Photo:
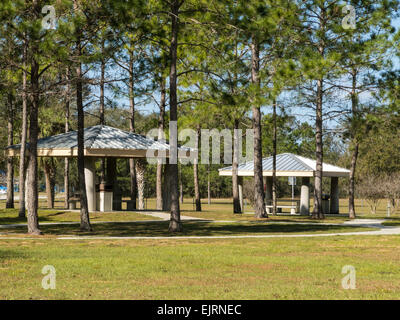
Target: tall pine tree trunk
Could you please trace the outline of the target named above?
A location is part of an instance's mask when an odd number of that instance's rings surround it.
[[[81,64],[79,61],[76,71],[77,82],[76,85],[76,92],[78,120],[78,132],[77,136],[78,154],[77,160],[78,164],[78,174],[80,194],[81,209],[80,210],[80,229],[90,231],[92,230],[90,223],[87,195],[86,190],[86,186],[84,168],[85,163],[84,154],[84,116],[82,90],[82,75]],[[79,46],[79,54],[80,52],[80,43]]]
[[[66,73],[66,91],[65,112],[65,133],[69,132],[70,110],[70,96],[71,92],[70,87],[70,70],[71,69],[67,68]],[[65,157],[67,158],[64,158],[64,207],[67,208],[69,207],[69,197],[70,193],[69,186],[69,175],[70,167],[69,158]]]
[[[180,202],[182,205],[184,200],[183,195],[183,190],[182,173],[182,166],[180,165],[178,166],[179,180],[179,194]]]
[[[26,148],[28,124],[28,112],[27,89],[27,62],[28,40],[25,34],[25,38],[23,46],[23,61],[22,84],[22,109],[21,140],[21,144],[19,164],[19,217],[24,218],[26,209],[25,204],[25,192],[26,164]]]
[[[349,180],[349,218],[354,219],[356,218],[355,203],[355,180],[356,168],[359,150],[359,143],[356,137],[356,133],[355,132],[358,128],[358,107],[357,84],[357,71],[353,69],[352,78],[352,91],[351,95],[352,109],[352,120],[353,118],[351,129],[351,139],[352,153],[350,173]]]
[[[90,223],[85,178],[84,167],[85,163],[84,156],[84,121],[83,98],[83,83],[82,66],[80,60],[82,55],[81,38],[82,32],[79,26],[75,29],[76,35],[76,50],[75,55],[78,60],[76,67],[76,100],[78,120],[77,140],[78,150],[77,163],[78,161],[78,174],[81,206],[80,211],[80,229],[90,231],[92,230]],[[74,11],[79,11],[78,1],[74,0]]]
[[[28,234],[42,234],[39,228],[38,215],[38,179],[37,174],[38,164],[37,153],[38,127],[38,117],[40,96],[39,73],[39,64],[35,55],[38,50],[37,44],[32,44],[31,71],[31,105],[29,119],[30,120],[29,133],[28,163],[27,170],[27,204],[26,202],[27,210],[27,216]],[[33,9],[38,17],[39,15],[40,7],[36,4]]]
[[[317,90],[316,117],[316,124],[315,122],[316,130],[316,166],[314,192],[314,203],[313,218],[318,219],[324,219],[324,215],[322,209],[322,176],[323,150],[322,129],[323,131],[322,122],[323,84],[323,80],[317,80]]]
[[[105,125],[105,69],[106,65],[104,57],[105,52],[104,51],[104,38],[101,43],[101,55],[102,55],[101,59],[100,68],[100,94],[99,98],[100,112],[100,125]],[[106,167],[105,162],[106,162],[105,158],[101,158],[100,179],[100,183],[104,185],[105,184],[106,176]]]
[[[69,205],[69,196],[70,192],[69,185],[69,175],[70,167],[69,158],[65,157],[67,158],[64,158],[64,208],[67,209],[68,209]]]
[[[47,200],[47,207],[51,209],[55,208],[54,207],[54,199],[55,193],[54,195],[55,179],[55,174],[54,159],[52,158],[42,158],[43,170],[44,168],[45,181]]]
[[[130,122],[129,120],[130,128],[130,132],[135,132],[135,108],[134,85],[134,58],[133,53],[134,52],[130,51],[129,66],[129,92],[130,114]],[[129,159],[130,181],[130,198],[132,202],[132,209],[136,209],[137,186],[137,182],[135,164],[135,159],[131,158]]]
[[[138,192],[138,209],[140,210],[144,210],[145,208],[145,180],[146,164],[146,160],[140,158],[135,161],[136,167],[136,173]]]
[[[252,100],[253,105],[252,109],[253,117],[254,143],[254,202],[255,218],[262,218],[267,216],[264,201],[263,173],[262,170],[262,158],[261,113],[259,105],[257,101],[257,96]],[[255,36],[253,36],[251,46],[252,58],[251,81],[254,86],[254,90],[259,94],[258,90],[260,89],[259,68],[260,59],[259,56],[259,44]]]
[[[233,212],[236,213],[240,213],[243,211],[242,210],[239,197],[239,187],[238,178],[239,152],[239,120],[235,118],[234,123],[234,135],[233,152],[232,175],[232,183],[233,205]]]
[[[207,191],[208,205],[212,204],[211,203],[211,183],[210,168],[210,164],[208,164],[207,167],[207,180],[208,178],[207,185]]]
[[[171,0],[171,10],[170,14],[171,20],[171,30],[170,53],[170,77],[169,81],[170,85],[170,129],[174,130],[176,127],[176,132],[174,132],[174,136],[170,138],[170,161],[172,159],[169,164],[170,175],[171,216],[169,227],[170,232],[182,232],[182,226],[180,216],[179,196],[178,185],[178,167],[177,163],[178,159],[177,122],[178,119],[177,114],[177,61],[179,14],[180,0]]]
[[[359,148],[359,144],[357,141],[353,141],[353,148],[352,146],[353,151],[351,161],[351,165],[349,179],[349,218],[354,219],[356,218],[355,205],[355,181],[356,165],[358,156]]]
[[[199,184],[198,171],[198,160],[197,156],[194,160],[193,167],[194,188],[195,194],[195,201],[196,211],[201,211],[201,200]],[[197,150],[199,150],[199,144],[201,132],[200,126],[198,124],[196,132],[195,148]]]
[[[316,169],[314,181],[314,207],[312,217],[315,219],[324,219],[325,217],[322,208],[322,181],[323,173],[322,175],[323,165],[323,121],[322,117],[323,111],[323,99],[324,91],[323,87],[324,83],[322,78],[317,80],[316,105],[316,124],[315,122],[316,132],[315,136],[316,142]],[[321,9],[319,17],[319,26],[321,34],[324,34],[325,30],[326,16],[326,9],[321,5],[320,9]],[[318,47],[318,52],[322,59],[325,57],[325,43],[323,39],[320,39]]]
[[[137,184],[136,165],[136,160],[130,157],[129,162],[130,182],[130,199],[132,202],[132,208],[135,209],[136,209],[137,205],[136,203],[137,195]]]
[[[273,160],[272,181],[272,214],[275,215],[277,214],[277,185],[276,168],[277,146],[277,129],[276,116],[277,118],[276,109],[276,101],[274,101],[273,104],[273,151],[272,156]]]
[[[9,156],[7,158],[7,193],[6,208],[14,208],[14,164],[13,157]],[[9,92],[8,97],[8,124],[7,128],[8,134],[7,140],[8,146],[13,145],[14,123],[14,117],[13,98],[13,94]]]
[[[163,194],[162,201],[163,202],[162,206],[162,210],[165,211],[170,211],[171,209],[171,203],[170,190],[171,184],[170,179],[171,181],[170,167],[169,162],[168,164],[169,159],[167,159],[167,163],[164,165],[163,172],[163,186],[162,190]]]
[[[158,141],[164,139],[165,112],[166,102],[166,94],[165,79],[161,73],[160,89],[161,88],[160,111],[158,122]],[[163,210],[163,190],[162,186],[163,164],[163,159],[158,159],[157,167],[156,180],[156,206],[157,210]]]

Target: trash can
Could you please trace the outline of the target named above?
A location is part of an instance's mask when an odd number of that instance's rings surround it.
[[[329,214],[330,208],[330,195],[324,194],[322,196],[322,210],[323,214]]]

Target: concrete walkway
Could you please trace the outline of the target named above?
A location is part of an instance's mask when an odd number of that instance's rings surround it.
[[[383,226],[382,223],[386,220],[362,219],[356,219],[354,220],[336,224],[332,223],[315,223],[293,222],[268,222],[266,223],[281,224],[307,224],[334,225],[338,226],[349,225],[356,227],[363,227],[376,228],[379,230],[373,231],[362,231],[352,232],[332,233],[310,234],[292,234],[256,235],[208,236],[158,236],[154,237],[146,236],[108,237],[100,236],[60,236],[55,239],[61,240],[123,240],[135,240],[152,239],[156,240],[171,239],[232,239],[271,238],[283,238],[316,237],[349,236],[357,235],[364,236],[397,235],[400,235],[400,227]],[[93,224],[110,223],[141,223],[166,221],[164,220],[146,220],[142,221],[120,221],[122,222],[105,221],[93,222]],[[0,237],[0,239],[12,239],[16,240],[27,239],[54,239],[54,238],[13,237],[8,237],[6,233],[0,234],[0,235],[6,237]],[[40,225],[48,225],[79,224],[79,222],[60,222],[56,223],[43,223]],[[0,228],[5,228],[27,226],[24,224],[17,224],[13,225],[0,225]],[[208,220],[208,222],[213,223],[218,222],[216,221]],[[202,219],[197,218],[193,221],[198,221]],[[240,223],[244,223],[241,221],[234,221]],[[188,216],[186,220],[191,220]],[[229,222],[227,221],[217,221],[220,222]]]

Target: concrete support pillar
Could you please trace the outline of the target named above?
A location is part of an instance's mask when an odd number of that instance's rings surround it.
[[[310,213],[310,178],[308,177],[304,177],[302,178],[301,189],[300,208],[300,214],[303,215],[309,215]]]
[[[95,160],[97,160],[93,157],[85,157],[84,162],[84,167],[85,179],[87,198],[88,204],[88,208],[89,212],[96,211],[96,181],[95,164]]]
[[[330,200],[330,213],[333,214],[339,214],[339,190],[338,177],[332,177],[331,180]]]
[[[241,210],[242,213],[244,213],[244,209],[243,196],[243,178],[242,176],[238,176],[238,184],[239,194],[239,198]]]

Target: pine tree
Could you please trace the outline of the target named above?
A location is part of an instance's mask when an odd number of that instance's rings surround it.
[[[356,24],[355,29],[349,28],[345,36],[341,41],[341,50],[343,57],[341,64],[349,84],[338,84],[338,89],[342,90],[348,94],[350,99],[351,109],[350,115],[347,119],[349,132],[350,143],[349,148],[352,154],[351,161],[349,183],[349,217],[354,219],[356,216],[355,199],[355,184],[357,160],[358,160],[360,143],[365,133],[365,124],[366,116],[370,111],[368,107],[359,102],[359,96],[368,92],[373,92],[376,85],[376,77],[370,77],[375,70],[388,69],[391,63],[391,57],[393,44],[390,35],[394,30],[391,24],[394,15],[399,6],[399,1],[371,1],[365,0],[358,2],[351,2],[354,8],[356,17],[362,17],[361,21]]]

